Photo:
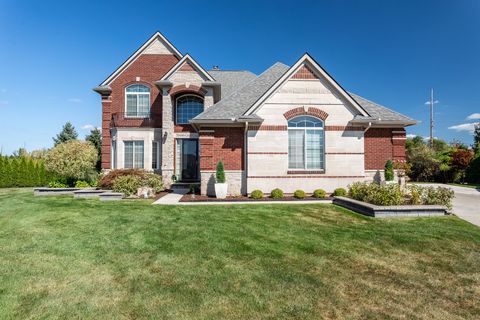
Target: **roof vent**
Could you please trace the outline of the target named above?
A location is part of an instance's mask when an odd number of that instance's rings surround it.
[[[215,65],[211,68],[214,70],[220,70],[219,66],[217,65]]]

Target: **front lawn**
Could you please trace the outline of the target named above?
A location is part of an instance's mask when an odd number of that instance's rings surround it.
[[[104,202],[66,197],[33,197],[30,189],[0,190],[0,318],[13,319],[57,318],[62,319],[233,319],[402,318],[442,319],[479,318],[480,305],[480,229],[455,217],[396,219],[373,219],[354,214],[332,205],[273,205],[195,206],[153,206],[147,201]]]

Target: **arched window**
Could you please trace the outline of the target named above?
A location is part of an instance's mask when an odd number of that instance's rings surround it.
[[[325,166],[324,156],[325,152],[324,131],[324,125],[323,121],[317,118],[309,116],[298,116],[288,121],[288,168],[296,170],[323,170]]]
[[[190,120],[196,116],[204,111],[204,102],[202,98],[198,96],[194,95],[184,95],[179,97],[176,101],[176,124],[188,124]]]
[[[125,112],[127,117],[149,117],[150,111],[150,90],[147,86],[139,84],[135,84],[128,86],[125,90],[126,100],[125,98],[126,103]]]

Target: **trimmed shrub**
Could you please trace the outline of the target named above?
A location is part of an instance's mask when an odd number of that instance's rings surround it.
[[[24,187],[45,186],[51,178],[46,172],[43,164],[43,160],[35,159],[28,156],[14,157],[0,156],[0,188],[5,187]]]
[[[345,196],[347,195],[347,191],[343,188],[339,188],[335,189],[332,195],[335,196]]]
[[[316,189],[315,191],[314,189],[313,196],[315,198],[325,198],[326,196],[326,191],[322,189]]]
[[[58,176],[71,181],[82,180],[90,181],[94,177],[96,172],[95,167],[98,155],[96,150],[92,143],[74,140],[59,144],[48,152],[45,161],[46,169],[54,173]]]
[[[264,196],[262,191],[260,190],[255,190],[251,192],[250,197],[253,199],[260,199],[264,197],[262,196]]]
[[[86,181],[81,180],[77,180],[75,184],[75,188],[88,188],[90,187],[90,183]]]
[[[356,182],[349,187],[349,191],[348,195],[352,198],[361,201],[367,202],[372,204],[385,206],[390,205],[399,205],[404,204],[405,201],[404,194],[402,193],[398,184],[391,184],[384,186],[382,186],[376,183]]]
[[[155,192],[156,193],[158,193],[164,190],[162,179],[160,175],[152,173],[145,173],[144,177],[142,180],[142,184],[145,186],[152,188]]]
[[[274,189],[273,189],[270,194],[270,197],[274,199],[280,199],[284,197],[284,194],[282,190],[278,188]]]
[[[422,191],[422,204],[429,205],[441,205],[446,206],[450,211],[452,208],[452,200],[454,196],[454,191],[448,188],[442,187],[424,187]]]
[[[386,181],[393,181],[394,179],[394,170],[392,161],[390,159],[386,162],[384,170],[385,178]]]
[[[127,197],[136,194],[138,189],[142,185],[142,181],[140,177],[133,175],[126,175],[124,176],[120,176],[115,179],[113,183],[112,190],[116,192],[120,192],[122,193]]]
[[[293,195],[295,198],[300,199],[304,199],[306,196],[305,192],[302,190],[296,190]]]
[[[216,172],[216,182],[219,183],[225,183],[226,179],[225,177],[224,166],[222,161],[220,161],[217,163]]]
[[[137,176],[141,178],[143,178],[145,174],[146,173],[142,170],[138,169],[116,169],[110,171],[106,174],[102,176],[98,182],[98,186],[103,189],[112,189],[113,187],[113,183],[116,178],[122,176],[131,176],[129,175]]]

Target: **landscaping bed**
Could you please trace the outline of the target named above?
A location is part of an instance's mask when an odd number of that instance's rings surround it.
[[[259,199],[254,199],[250,197],[246,196],[228,196],[223,199],[219,199],[212,196],[196,195],[193,199],[191,194],[185,194],[180,200],[180,202],[270,202],[293,201],[291,202],[298,201],[321,201],[323,200],[330,201],[334,198],[330,197],[322,198],[306,197],[302,199],[295,198],[295,197],[287,195],[282,198],[275,199],[268,197],[263,197]]]

